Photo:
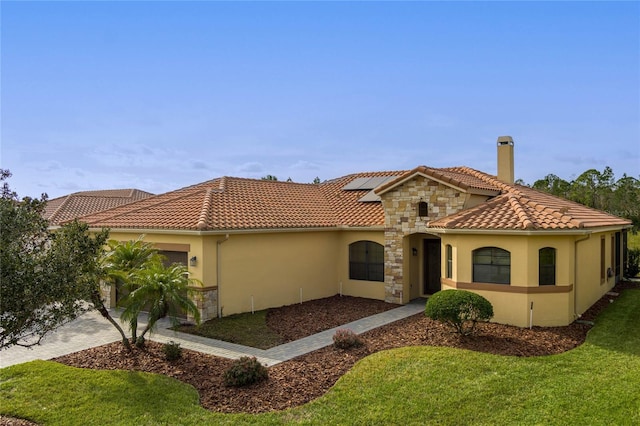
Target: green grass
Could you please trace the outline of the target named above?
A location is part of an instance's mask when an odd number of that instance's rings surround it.
[[[640,232],[634,234],[630,232],[626,235],[628,235],[628,248],[633,248],[640,249]]]
[[[640,290],[626,290],[597,320],[584,345],[561,355],[530,358],[504,357],[450,348],[412,347],[380,352],[363,359],[323,397],[309,404],[288,411],[255,415],[226,415],[210,413],[197,405],[197,395],[192,387],[162,376],[140,373],[81,370],[43,361],[37,361],[10,367],[0,370],[0,413],[30,419],[43,424],[281,424],[286,423],[309,424],[539,424],[576,425],[640,424]]]
[[[212,319],[203,323],[199,326],[180,326],[174,328],[179,331],[248,346],[261,349],[269,349],[282,343],[282,338],[266,325],[266,321],[267,309],[253,313],[246,313],[233,315],[221,318]]]

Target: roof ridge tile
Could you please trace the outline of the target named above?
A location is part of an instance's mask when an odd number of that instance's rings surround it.
[[[72,194],[65,196],[63,201],[60,204],[49,217],[48,219],[50,223],[55,223],[55,218],[57,214],[61,212],[62,208],[69,202],[69,200],[73,194]]]
[[[530,217],[525,210],[524,206],[521,203],[520,197],[514,194],[510,193],[507,196],[507,198],[511,207],[514,211],[518,218],[520,223],[524,229],[530,229],[534,228],[534,224]]]
[[[204,199],[197,226],[198,230],[204,230],[207,226],[207,220],[213,203],[212,201],[214,190],[210,188],[205,193]]]

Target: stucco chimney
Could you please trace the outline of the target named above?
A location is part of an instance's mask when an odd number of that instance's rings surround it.
[[[510,184],[514,184],[514,143],[511,136],[500,136],[497,140],[497,178],[501,181]]]

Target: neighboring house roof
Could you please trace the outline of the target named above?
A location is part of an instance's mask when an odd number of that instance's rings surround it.
[[[412,170],[362,173],[352,174],[318,184],[310,184],[228,177],[219,178],[85,216],[82,220],[95,227],[213,231],[264,229],[292,229],[342,227],[384,227],[385,215],[381,202],[374,202],[381,195],[417,176],[423,176],[469,193],[487,196],[489,200],[477,206],[450,216],[433,221],[427,225],[431,229],[508,230],[569,230],[602,226],[625,226],[632,222],[523,186],[507,184],[492,176],[467,167],[435,168],[421,166]]]
[[[58,225],[76,218],[136,201],[152,196],[153,194],[136,189],[115,189],[111,190],[104,190],[77,192],[50,200],[48,200],[45,209],[44,216],[53,225]]]

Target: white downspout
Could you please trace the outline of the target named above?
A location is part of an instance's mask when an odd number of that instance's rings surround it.
[[[578,262],[578,243],[590,239],[591,235],[589,233],[586,237],[579,239],[575,240],[574,245],[574,319],[581,317],[577,312],[577,289],[578,285],[577,284]]]
[[[221,271],[222,273],[221,264],[221,245],[225,242],[229,240],[229,234],[226,234],[224,239],[217,240],[217,244],[216,257],[217,255],[216,264],[216,270],[217,292],[217,317],[220,318],[222,317],[221,294]]]

